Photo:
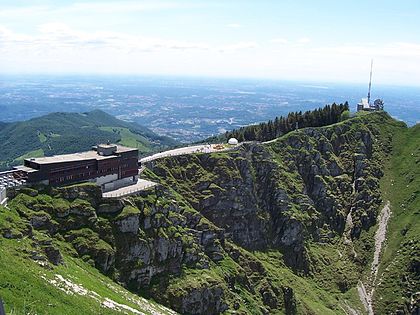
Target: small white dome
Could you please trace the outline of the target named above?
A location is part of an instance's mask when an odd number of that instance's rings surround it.
[[[231,138],[228,140],[228,144],[231,145],[237,145],[238,144],[238,140],[235,138]]]

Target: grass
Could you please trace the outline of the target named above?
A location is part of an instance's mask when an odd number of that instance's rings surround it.
[[[130,147],[138,148],[141,153],[147,153],[152,151],[147,139],[141,135],[133,132],[130,129],[121,127],[100,127],[101,130],[106,131],[112,132],[116,134],[121,138],[118,142],[118,143],[125,146]]]
[[[285,311],[283,298],[281,293],[277,293],[278,308],[274,309],[265,306],[259,293],[265,286],[282,293],[282,288],[287,287],[292,288],[296,301],[297,314],[346,314],[343,309],[346,303],[359,310],[363,309],[357,298],[357,293],[354,289],[347,291],[345,295],[338,291],[330,292],[325,290],[324,283],[320,283],[318,278],[302,277],[295,274],[284,265],[281,253],[277,251],[259,252],[252,253],[241,250],[243,256],[236,262],[228,256],[218,263],[210,263],[210,269],[183,269],[181,277],[171,277],[169,283],[166,294],[180,298],[189,292],[195,289],[218,287],[223,288],[225,301],[232,310],[235,302],[239,302],[239,312],[250,314],[263,314],[263,308],[270,310],[270,314],[281,314]],[[231,279],[228,287],[226,279]],[[263,267],[263,271],[256,271]],[[261,266],[256,269],[257,264]]]
[[[38,138],[41,143],[43,143],[47,141],[47,137],[42,132],[38,132]]]
[[[268,272],[270,279],[273,279],[273,282],[279,286],[285,286],[293,288],[297,302],[297,314],[345,314],[339,306],[339,300],[338,295],[329,293],[317,283],[314,279],[297,276],[288,268],[283,265],[282,261],[282,257],[280,253],[273,251],[271,252],[258,252],[254,253],[261,262]]]
[[[4,300],[6,312],[12,314],[67,314],[71,315],[86,314],[120,314],[122,312],[101,306],[106,297],[118,303],[124,304],[147,314],[151,314],[150,309],[163,313],[168,313],[160,306],[152,302],[148,302],[129,292],[113,282],[83,261],[64,255],[65,265],[49,269],[44,268],[26,257],[25,251],[33,250],[28,239],[12,240],[0,238],[0,297]],[[96,292],[97,296],[93,293],[85,294],[70,293],[62,284],[60,289],[50,282],[57,281],[57,274],[87,290]]]
[[[22,155],[15,159],[17,161],[23,161],[24,159],[33,158],[42,157],[44,156],[44,152],[42,148],[36,150],[34,150],[27,153],[23,155]]]
[[[116,219],[120,219],[124,218],[133,214],[139,214],[140,212],[140,211],[137,207],[129,206],[125,206],[122,211],[116,218]]]
[[[408,311],[407,306],[410,302],[410,295],[418,290],[420,283],[420,277],[415,272],[414,266],[420,264],[420,124],[411,128],[398,130],[393,142],[393,157],[388,161],[384,177],[381,182],[384,200],[390,200],[392,215],[388,227],[388,236],[378,275],[382,281],[375,292],[375,309],[380,313],[391,313],[398,309]]]

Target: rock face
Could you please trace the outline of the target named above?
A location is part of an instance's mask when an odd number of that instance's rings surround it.
[[[44,249],[45,254],[47,257],[48,261],[50,261],[53,265],[57,265],[56,266],[64,263],[63,258],[60,252],[56,247],[49,245],[50,246],[45,246]]]
[[[273,267],[309,277],[315,272],[308,244],[329,244],[338,239],[349,229],[350,238],[357,239],[362,231],[375,224],[376,212],[380,199],[378,178],[382,176],[381,162],[388,151],[389,139],[382,136],[374,126],[361,124],[356,128],[349,122],[322,128],[309,128],[291,133],[269,144],[248,143],[239,150],[214,154],[200,154],[167,158],[154,162],[146,172],[155,181],[160,181],[161,185],[123,200],[102,200],[99,188],[93,185],[78,185],[46,191],[24,191],[15,194],[9,205],[26,218],[33,229],[46,233],[52,238],[63,238],[73,246],[75,254],[131,290],[153,298],[184,314],[217,314],[227,311],[236,311],[241,314],[299,313],[298,307],[302,307],[296,297],[293,276],[283,279],[283,273],[274,273]],[[52,264],[62,263],[61,255],[52,248],[45,251]],[[350,216],[354,224],[350,227],[346,226],[346,219]],[[274,254],[274,263],[266,260]],[[261,257],[253,253],[264,253]]]
[[[224,290],[219,286],[207,286],[205,287],[195,288],[180,298],[176,296],[170,296],[169,298],[173,305],[183,314],[219,314],[223,312],[228,309],[228,305],[224,301]]]
[[[102,193],[100,189],[94,185],[85,184],[85,185],[74,185],[66,187],[57,188],[54,193],[57,197],[61,197],[67,200],[74,200],[79,198],[85,200],[89,201],[92,206],[96,207],[101,199],[102,197]]]
[[[125,217],[115,221],[116,228],[117,228],[119,232],[124,233],[130,233],[137,234],[138,231],[140,226],[140,220],[139,215],[134,214],[134,215],[125,216]]]
[[[149,286],[152,280],[160,276],[180,275],[184,266],[201,269],[209,267],[211,261],[220,261],[224,256],[224,234],[222,229],[218,228],[196,211],[186,202],[164,188],[158,188],[143,192],[138,196],[116,201],[110,200],[102,200],[99,196],[100,188],[93,185],[82,185],[63,188],[50,192],[40,192],[35,194],[31,191],[16,192],[15,197],[10,203],[10,207],[17,210],[23,217],[28,219],[31,228],[49,235],[52,241],[55,237],[63,238],[71,244],[79,257],[89,262],[102,272],[111,276],[133,290],[141,290]],[[185,295],[176,306],[182,309],[190,309],[198,315],[209,309],[214,314],[220,313],[227,307],[223,300],[224,292],[218,283],[213,288],[199,287]],[[51,245],[51,240],[48,246],[43,246],[41,250],[36,249],[30,253],[30,258],[42,261],[49,261],[54,265],[62,264],[63,260],[60,251]],[[12,238],[13,233],[5,230],[3,234],[8,235]]]
[[[352,237],[358,237],[362,229],[366,229],[375,224],[377,208],[381,201],[378,177],[382,176],[380,163],[377,159],[384,154],[385,147],[373,143],[375,131],[365,126],[359,130],[352,128],[351,124],[343,124],[328,128],[308,128],[288,135],[268,145],[254,143],[244,145],[241,150],[226,154],[184,156],[161,160],[151,165],[153,172],[162,179],[162,184],[170,186],[187,199],[196,210],[225,231],[225,236],[246,249],[255,250],[280,249],[284,254],[285,262],[294,269],[309,272],[310,267],[304,244],[309,239],[321,242],[342,234],[345,228],[346,218],[350,211],[353,219]]]
[[[108,200],[104,203],[98,205],[97,212],[99,214],[112,214],[119,213],[124,207],[124,203],[121,201],[123,200]]]

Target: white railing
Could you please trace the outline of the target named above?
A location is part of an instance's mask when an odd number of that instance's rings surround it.
[[[0,188],[0,204],[3,205],[7,198],[7,192],[5,187],[1,187],[3,188]]]
[[[126,189],[122,192],[118,192],[116,191],[112,192],[107,192],[103,194],[103,198],[115,198],[122,197],[134,194],[147,189],[153,187],[157,185],[157,183],[150,182],[143,185],[134,189],[130,189],[128,190]]]

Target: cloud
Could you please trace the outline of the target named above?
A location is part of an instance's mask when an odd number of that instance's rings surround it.
[[[252,41],[248,41],[250,42],[241,42],[233,44],[223,46],[217,50],[222,53],[227,52],[235,52],[240,50],[244,50],[253,49],[259,47],[259,46],[256,42]]]
[[[303,46],[311,42],[311,41],[309,38],[305,37],[297,39],[294,40],[290,40],[285,38],[274,38],[270,40],[270,43],[274,44],[287,45],[292,47],[295,46]]]
[[[305,37],[303,38],[301,38],[297,40],[297,43],[300,44],[306,44],[310,42],[311,40],[309,38]]]
[[[43,50],[54,51],[61,49],[72,50],[90,50],[95,51],[103,49],[114,50],[120,51],[124,53],[147,52],[170,51],[198,51],[231,52],[255,48],[258,46],[256,42],[251,41],[245,42],[240,42],[227,45],[210,45],[204,42],[167,39],[128,34],[117,32],[86,32],[73,29],[63,23],[52,22],[37,26],[38,33],[34,35],[27,35],[14,32],[4,27],[0,26],[0,49],[6,47],[10,51],[26,50],[30,48],[41,51]]]
[[[273,38],[275,39],[271,39],[270,42],[276,44],[289,44],[289,40],[282,38]]]
[[[333,46],[318,48],[315,49],[315,51],[325,53],[340,55],[349,55],[371,57],[415,57],[420,58],[420,43],[395,42],[391,43],[387,43],[379,45],[372,44],[368,45],[356,44],[348,44]]]
[[[225,25],[230,28],[239,29],[237,28],[242,28],[242,25],[240,24],[234,23],[229,24]]]
[[[66,10],[76,11],[80,11],[93,10],[99,13],[131,12],[143,11],[160,10],[171,9],[180,7],[180,5],[174,2],[146,2],[124,1],[119,2],[87,2],[75,3],[69,6]]]
[[[181,9],[202,8],[208,6],[206,3],[190,2],[158,1],[121,1],[99,2],[77,2],[66,5],[35,5],[18,7],[20,6],[4,6],[0,12],[0,17],[12,17],[21,18],[26,16],[30,17],[39,16],[56,16],[62,14],[88,14],[92,13],[97,14],[112,14],[153,11]]]
[[[370,58],[375,58],[375,79],[384,82],[414,82],[420,86],[420,70],[414,66],[420,63],[420,42],[392,42],[377,44],[366,44],[355,42],[336,44],[322,44],[305,36],[300,37],[284,36],[280,33],[264,42],[255,41],[251,38],[243,40],[231,41],[222,36],[217,40],[203,36],[192,38],[179,33],[171,38],[168,31],[159,36],[146,36],[150,30],[137,28],[124,31],[103,31],[108,27],[98,23],[93,25],[81,23],[72,25],[57,21],[68,21],[57,16],[42,17],[33,22],[31,27],[19,28],[27,31],[16,31],[19,27],[4,20],[0,11],[0,20],[3,24],[0,28],[0,69],[4,72],[104,73],[139,73],[212,75],[265,77],[270,78],[325,80],[351,80],[361,82],[366,79]],[[152,10],[135,6],[133,2],[125,2],[125,9]],[[80,4],[73,8],[73,13],[82,10]],[[111,7],[103,6],[99,9],[106,13]],[[37,7],[39,13],[52,8]],[[162,5],[162,9],[169,9],[170,5]],[[18,19],[24,21],[26,16]],[[38,21],[52,21],[47,23]]]

